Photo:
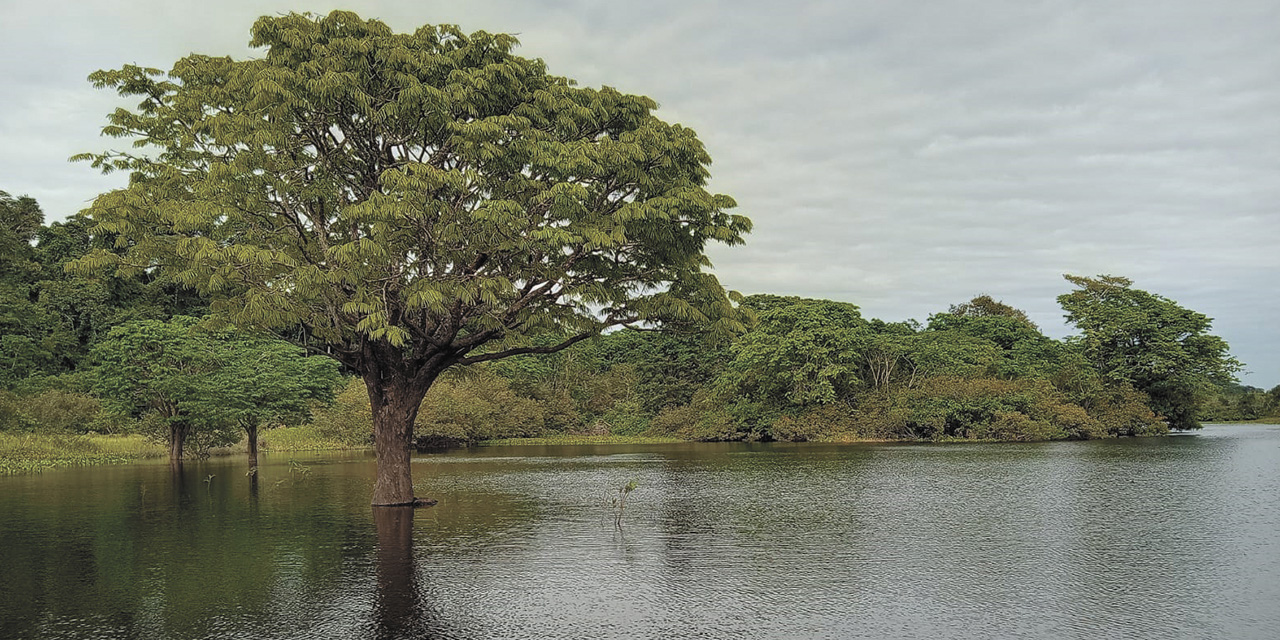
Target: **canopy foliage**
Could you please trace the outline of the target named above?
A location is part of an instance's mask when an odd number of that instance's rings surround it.
[[[263,58],[244,60],[191,54],[167,72],[131,66],[92,74],[93,83],[142,100],[135,109],[115,110],[103,133],[131,140],[141,151],[82,155],[97,168],[130,171],[129,187],[99,196],[89,210],[99,232],[115,235],[118,252],[99,250],[80,262],[82,269],[113,265],[125,272],[161,268],[214,301],[213,311],[236,325],[273,330],[326,352],[359,370],[401,359],[405,373],[515,354],[524,336],[545,330],[588,335],[610,325],[663,318],[695,319],[729,332],[742,329],[728,298],[710,274],[703,249],[708,240],[738,245],[751,225],[745,217],[727,214],[734,201],[704,189],[710,158],[692,130],[655,118],[653,100],[608,88],[582,88],[548,73],[542,61],[515,56],[513,36],[427,25],[410,34],[394,34],[385,24],[340,11],[322,17],[308,14],[261,18],[253,25],[251,45],[266,48]],[[696,306],[672,290],[703,291]]]
[[[1067,313],[1066,318],[1081,330],[1084,355],[1104,377],[1112,381],[1126,383],[1149,396],[1152,409],[1167,420],[1172,429],[1198,428],[1197,411],[1214,385],[1232,381],[1242,364],[1229,355],[1227,343],[1220,337],[1208,333],[1212,320],[1205,315],[1182,307],[1172,300],[1134,288],[1128,278],[1103,275],[1095,278],[1066,275],[1066,279],[1076,286],[1076,290],[1058,297],[1058,301]]]

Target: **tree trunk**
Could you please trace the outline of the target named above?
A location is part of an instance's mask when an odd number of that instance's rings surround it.
[[[248,462],[251,473],[256,474],[256,469],[258,465],[258,426],[256,422],[250,422],[245,424],[245,428],[248,438]]]
[[[171,463],[180,463],[183,459],[183,453],[184,443],[189,431],[189,427],[185,423],[179,422],[170,422],[169,426],[170,454],[170,459]]]
[[[413,427],[421,402],[434,379],[434,375],[415,386],[412,381],[400,378],[384,381],[368,376],[364,379],[369,392],[372,412],[376,461],[376,477],[372,505],[377,506],[403,506],[415,504],[411,472],[411,446]]]

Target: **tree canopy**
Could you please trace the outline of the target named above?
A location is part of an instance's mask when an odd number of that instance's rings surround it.
[[[984,294],[976,297],[967,302],[951,306],[948,311],[950,315],[961,318],[974,318],[1001,317],[1015,320],[1033,330],[1038,330],[1037,326],[1031,321],[1025,312],[1004,303]]]
[[[1232,381],[1242,364],[1229,355],[1227,342],[1209,332],[1212,320],[1203,314],[1181,307],[1172,300],[1134,288],[1131,279],[1105,275],[1094,278],[1066,275],[1066,279],[1077,287],[1075,291],[1059,296],[1058,301],[1067,313],[1066,319],[1081,330],[1084,355],[1104,377],[1112,381],[1127,383],[1149,396],[1152,409],[1167,420],[1171,429],[1198,429],[1197,412],[1212,384]]]
[[[743,329],[733,304],[707,268],[704,246],[712,241],[738,245],[750,228],[749,219],[728,213],[734,200],[705,190],[710,158],[692,130],[657,119],[653,100],[608,88],[585,88],[548,73],[542,61],[514,55],[515,37],[427,25],[410,34],[394,34],[385,24],[338,10],[326,16],[299,14],[262,18],[253,25],[250,45],[267,49],[263,58],[244,60],[191,54],[167,72],[131,66],[90,75],[95,84],[141,100],[136,109],[116,109],[103,133],[129,139],[141,151],[83,154],[96,168],[130,172],[129,187],[101,195],[88,210],[99,232],[116,237],[116,251],[97,250],[79,262],[82,269],[113,267],[124,274],[157,268],[211,299],[214,314],[241,327],[270,330],[340,361],[362,374],[370,391],[381,460],[396,456],[396,482],[380,472],[374,503],[412,502],[406,455],[391,453],[406,444],[417,406],[432,382],[447,368],[524,353],[555,351],[613,325],[665,319],[696,321],[727,333]],[[559,345],[530,346],[527,336],[552,330],[567,336]]]
[[[95,389],[109,410],[122,417],[144,418],[156,423],[169,443],[171,460],[182,460],[188,437],[201,437],[205,444],[226,444],[238,438],[241,431],[249,431],[251,452],[255,451],[253,440],[259,425],[270,420],[304,420],[308,415],[312,402],[331,398],[338,379],[337,364],[326,358],[304,358],[297,347],[275,340],[249,337],[226,331],[214,333],[200,328],[196,318],[179,316],[169,321],[145,320],[118,326],[93,348]]]

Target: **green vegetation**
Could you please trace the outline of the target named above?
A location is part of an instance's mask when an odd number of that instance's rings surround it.
[[[1131,281],[1125,278],[1102,276],[1096,279],[1066,276],[1079,289],[1058,298],[1070,321],[1083,331],[1081,342],[1084,355],[1105,379],[1129,384],[1149,397],[1151,408],[1167,420],[1172,429],[1198,428],[1197,415],[1213,386],[1231,383],[1242,364],[1229,356],[1226,341],[1207,333],[1211,320],[1202,314],[1181,307],[1172,301],[1131,287]]]
[[[480,441],[477,445],[486,447],[499,446],[515,446],[530,445],[547,446],[570,445],[625,445],[668,444],[688,441],[680,438],[656,436],[589,435],[554,434],[545,436],[524,438],[497,439]]]
[[[0,475],[33,472],[55,467],[122,463],[145,459],[163,458],[169,455],[169,447],[158,438],[137,433],[128,435],[84,434],[56,432],[0,432]],[[309,425],[290,427],[274,427],[262,432],[260,438],[262,449],[268,452],[295,452],[362,448],[328,438]],[[218,453],[244,453],[250,449],[246,437],[237,443],[210,449]]]
[[[97,234],[114,236],[114,246],[90,251],[75,264],[82,274],[100,269],[124,278],[155,270],[208,297],[212,316],[244,329],[269,331],[308,349],[325,353],[365,380],[379,465],[373,504],[413,504],[408,449],[420,404],[433,383],[449,369],[521,354],[558,351],[611,327],[667,319],[705,323],[726,333],[744,328],[736,309],[715,278],[703,271],[707,242],[739,244],[751,225],[746,218],[729,214],[734,200],[705,190],[710,158],[692,130],[655,118],[655,101],[608,88],[589,89],[548,73],[543,62],[514,55],[515,37],[427,25],[410,34],[395,34],[383,23],[336,10],[326,17],[294,14],[261,18],[253,25],[251,45],[266,51],[250,61],[191,54],[167,72],[133,66],[91,74],[94,84],[142,100],[137,109],[112,112],[104,135],[127,138],[140,151],[81,155],[102,171],[129,171],[129,187],[101,195],[87,211]]]
[[[327,402],[338,379],[336,363],[325,358],[303,358],[298,349],[280,341],[242,336],[226,331],[215,333],[201,330],[195,318],[180,316],[166,322],[152,320],[131,322],[114,328],[92,350],[94,389],[112,415],[152,427],[168,442],[171,461],[182,460],[187,439],[199,439],[203,449],[229,444],[246,432],[251,466],[256,464],[258,426],[266,422],[305,421],[313,402]]]
[[[1229,383],[1212,386],[1203,402],[1198,408],[1198,419],[1205,422],[1235,422],[1254,421],[1268,423],[1275,423],[1280,420],[1280,384],[1268,391],[1253,387]]]
[[[328,450],[342,450],[367,448],[367,443],[362,445],[354,445],[330,438],[311,425],[301,425],[289,427],[275,427],[262,432],[260,440],[262,449],[268,452],[290,452]]]
[[[882,441],[887,440],[1032,440],[1154,435],[1206,421],[1251,420],[1280,415],[1280,387],[1265,391],[1229,382],[1237,366],[1220,339],[1207,333],[1209,320],[1162,297],[1137,290],[1121,277],[1071,278],[1077,290],[1061,297],[1062,304],[1084,335],[1063,341],[1048,338],[1021,312],[984,295],[929,317],[925,324],[867,319],[850,303],[766,295],[742,298],[739,312],[752,326],[738,336],[710,330],[701,322],[666,321],[660,331],[628,327],[553,350],[576,334],[547,332],[527,337],[532,352],[481,363],[441,374],[414,412],[411,436],[421,449],[480,444],[589,444],[670,442],[688,440]],[[338,380],[331,360],[304,356],[284,342],[214,324],[215,316],[186,317],[172,307],[167,319],[150,297],[124,297],[97,307],[95,325],[70,358],[31,358],[25,377],[10,379],[0,391],[0,431],[28,443],[8,447],[7,468],[41,468],[53,460],[116,460],[127,455],[103,453],[78,437],[94,432],[169,440],[174,420],[188,420],[195,450],[248,451],[252,442],[274,451],[370,447],[374,428],[368,382],[357,375]],[[83,298],[61,299],[47,280],[31,305],[77,317]],[[44,239],[64,247],[61,237],[39,226],[32,254],[51,252]],[[88,240],[61,252],[65,263],[90,250]],[[27,277],[25,270],[6,273],[9,284]],[[44,454],[35,451],[36,435],[47,436]]]
[[[139,435],[118,436],[96,435],[13,433],[0,433],[0,475],[33,472],[60,466],[75,466],[120,463],[149,458],[158,458],[167,455],[165,447]]]

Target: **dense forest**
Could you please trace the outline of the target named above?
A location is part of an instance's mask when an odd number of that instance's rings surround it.
[[[696,440],[788,440],[927,439],[1047,440],[1157,434],[1199,426],[1200,421],[1253,419],[1280,414],[1280,386],[1268,391],[1237,385],[1233,375],[1240,368],[1221,339],[1209,334],[1210,319],[1157,295],[1134,289],[1124,277],[1066,277],[1074,288],[1057,299],[1080,334],[1062,341],[1046,337],[1024,313],[985,295],[942,309],[922,324],[864,318],[854,303],[768,295],[750,295],[739,302],[753,322],[747,332],[731,337],[680,324],[620,329],[554,354],[520,356],[453,370],[431,389],[415,422],[415,437],[424,448],[491,439],[559,434],[654,435]],[[128,277],[65,267],[94,248],[111,248],[111,237],[91,233],[92,223],[80,217],[46,224],[35,200],[0,192],[0,431],[147,433],[173,446],[201,449],[246,438],[255,443],[258,428],[310,422],[322,434],[356,445],[367,443],[372,429],[368,395],[360,378],[344,377],[337,364],[270,337],[247,335],[203,321],[208,304],[187,288],[145,272]],[[563,338],[547,334],[547,345]]]

